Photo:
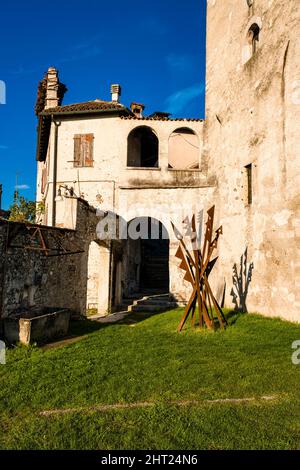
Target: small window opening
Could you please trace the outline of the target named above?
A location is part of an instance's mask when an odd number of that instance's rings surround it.
[[[252,164],[250,164],[245,167],[246,172],[247,184],[247,204],[250,205],[252,204],[253,198],[253,191],[252,184],[253,180],[252,175]]]
[[[258,47],[258,43],[260,38],[260,29],[259,27],[255,22],[250,28],[248,32],[248,40],[249,44],[251,47],[251,55],[253,56],[256,52]]]

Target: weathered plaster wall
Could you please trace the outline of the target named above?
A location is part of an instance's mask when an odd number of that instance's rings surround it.
[[[213,171],[208,179],[207,174],[207,166],[202,147],[202,139],[203,123],[198,120],[168,120],[132,119],[116,117],[80,118],[68,118],[62,119],[58,128],[57,191],[59,184],[73,185],[77,195],[84,193],[84,198],[92,205],[106,211],[121,215],[123,219],[129,222],[136,217],[153,217],[163,223],[172,237],[171,220],[179,225],[185,217],[202,208],[209,208],[210,201],[215,185]],[[88,304],[98,304],[98,312],[105,314],[110,310],[110,304],[114,291],[116,304],[120,303],[122,295],[128,294],[130,273],[126,271],[124,262],[115,261],[116,255],[114,248],[109,256],[108,246],[98,245],[95,225],[93,234],[95,243],[90,254],[88,281]],[[149,168],[132,168],[127,166],[127,138],[131,131],[140,126],[149,126],[157,135],[159,142],[159,167],[155,169]],[[194,132],[191,142],[199,148],[183,146],[181,157],[183,164],[189,159],[190,154],[198,159],[199,168],[194,170],[169,169],[170,137],[174,131],[184,127]],[[74,168],[74,134],[94,133],[94,166],[86,168]],[[47,216],[44,220],[51,224],[52,212],[54,125],[53,123],[46,164],[39,163],[38,184],[38,199],[42,198],[41,189],[42,170],[48,172],[49,178],[45,189]],[[182,281],[182,274],[178,268],[178,263],[174,256],[178,243],[172,239],[170,246],[170,291],[179,301],[188,298],[190,287]],[[70,199],[70,204],[56,202],[56,226],[74,228],[74,208]],[[98,267],[100,257],[102,261],[100,269]]]
[[[164,121],[141,119],[129,119],[117,117],[100,117],[96,118],[63,118],[58,128],[57,192],[59,184],[64,183],[74,186],[77,195],[84,194],[84,198],[92,205],[98,207],[100,194],[109,210],[115,210],[118,187],[147,186],[158,187],[173,186],[202,186],[207,184],[206,171],[206,164],[202,157],[202,134],[203,122],[183,120],[177,121]],[[159,141],[159,169],[153,169],[127,168],[127,137],[133,129],[140,126],[148,126],[157,134]],[[173,132],[180,127],[187,127],[195,132],[199,140],[198,158],[199,162],[199,169],[192,171],[179,171],[168,169],[169,138]],[[44,196],[48,207],[47,220],[51,225],[52,213],[53,171],[54,149],[54,123],[52,127],[46,163],[38,163],[37,200],[42,200]],[[94,164],[92,168],[74,168],[74,134],[94,133]],[[43,169],[48,176],[45,194],[41,194]],[[181,160],[185,160],[184,153]]]
[[[226,0],[208,0],[207,33],[207,116],[204,127],[204,147],[207,154],[209,168],[214,168],[217,174],[218,184],[216,202],[219,222],[224,225],[224,235],[220,242],[220,258],[217,272],[219,279],[224,275],[227,285],[226,305],[231,306],[232,268],[235,263],[239,266],[241,254],[248,248],[248,262],[255,263],[246,304],[249,311],[257,311],[270,316],[278,316],[300,322],[300,194],[299,190],[300,178],[300,154],[299,133],[300,111],[299,87],[300,71],[299,55],[300,51],[300,12],[298,1],[283,2],[279,0],[254,0],[253,7],[249,9],[246,1]],[[257,52],[244,64],[244,53],[248,28],[254,21],[261,22],[262,27]],[[244,167],[252,162],[253,167],[253,203],[248,206],[246,198],[246,181]]]

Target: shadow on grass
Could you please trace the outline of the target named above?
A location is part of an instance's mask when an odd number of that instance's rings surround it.
[[[241,317],[245,315],[245,313],[243,312],[237,311],[233,309],[222,309],[224,316],[227,321],[227,326],[224,328],[226,329],[235,324]],[[183,330],[192,328],[193,329],[199,329],[199,311],[197,306],[195,313],[196,315],[196,319],[194,328],[191,327],[191,315],[188,317],[186,323]],[[214,331],[221,331],[222,329],[216,313],[215,309],[213,309]],[[205,325],[201,328],[204,330],[208,328]],[[182,316],[184,313],[184,309],[182,309]],[[179,312],[179,307],[178,310]]]
[[[104,328],[109,327],[116,325],[130,325],[139,323],[148,319],[152,317],[161,315],[175,309],[163,310],[165,311],[146,313],[148,312],[137,312],[127,313],[123,316],[118,319],[114,320],[113,318],[114,314],[110,315],[99,320],[92,320],[88,318],[83,320],[71,321],[70,326],[70,334],[72,337],[77,336],[81,336],[92,333],[99,330]]]
[[[74,337],[75,336],[81,336],[85,335],[90,334],[106,327],[108,325],[93,321],[88,318],[85,319],[79,320],[72,320],[70,323],[70,328],[69,332],[70,336]]]
[[[126,313],[122,314],[113,314],[98,320],[96,319],[85,318],[76,320],[71,320],[68,335],[64,337],[53,338],[52,342],[42,343],[38,345],[44,350],[54,349],[66,346],[77,342],[88,335],[105,328],[117,325],[126,325],[130,326],[137,324],[154,316],[161,315],[169,311],[174,311],[174,308],[165,311],[149,313],[143,312]],[[119,315],[119,318],[113,319],[114,315]]]
[[[109,316],[98,321],[89,319],[89,318],[81,320],[71,321],[69,333],[68,337],[61,339],[49,344],[48,347],[59,345],[75,342],[85,336],[105,328],[117,325],[126,325],[131,326],[142,322],[150,318],[160,316],[175,309],[170,309],[160,312],[152,312],[148,313],[144,312],[134,312],[126,314],[116,321],[112,321],[112,315]],[[229,327],[235,324],[243,314],[234,310],[230,310],[224,312]],[[220,326],[217,321],[215,331],[219,330]],[[178,313],[181,309],[183,313],[183,309],[178,308]]]
[[[167,313],[168,311],[172,311],[175,309],[168,309],[170,310],[166,310],[158,312],[152,312],[148,313],[144,312],[134,312],[125,317],[121,320],[117,322],[117,324],[126,325],[130,325],[139,323],[155,316],[158,316]]]
[[[244,313],[236,311],[236,310],[225,311],[223,310],[224,315],[227,321],[227,326],[224,328],[226,329],[230,328],[232,326],[244,315]],[[216,316],[214,318],[214,330],[217,331],[222,330],[222,329],[218,320]]]
[[[228,324],[228,326],[232,326],[246,313],[235,310],[231,310],[227,312],[226,311],[225,316],[226,317]]]

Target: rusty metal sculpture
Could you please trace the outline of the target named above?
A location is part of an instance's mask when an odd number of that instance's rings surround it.
[[[184,241],[184,238],[172,223],[174,232],[180,244],[175,256],[181,260],[179,268],[185,272],[184,280],[188,281],[192,286],[193,290],[178,328],[179,333],[182,329],[191,313],[191,324],[193,328],[196,323],[196,307],[198,303],[199,323],[200,329],[205,325],[210,329],[216,329],[217,325],[224,329],[227,323],[222,310],[213,293],[208,278],[218,258],[211,260],[213,253],[217,247],[219,238],[222,233],[222,226],[217,230],[213,240],[213,227],[215,207],[214,206],[207,212],[208,216],[203,246],[201,251],[201,229],[202,213],[199,221],[200,227],[197,234],[196,225],[196,218],[194,214],[190,222],[187,218],[184,222],[186,226],[185,236],[189,236],[191,243],[191,252]]]

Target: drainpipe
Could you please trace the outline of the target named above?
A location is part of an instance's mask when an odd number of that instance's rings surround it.
[[[57,166],[58,144],[58,129],[61,124],[61,122],[56,122],[53,115],[51,117],[52,122],[55,126],[54,141],[54,151],[53,172],[53,183],[52,204],[52,226],[55,227],[56,225],[56,196],[57,174]]]

